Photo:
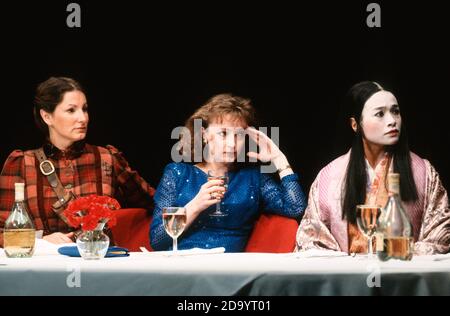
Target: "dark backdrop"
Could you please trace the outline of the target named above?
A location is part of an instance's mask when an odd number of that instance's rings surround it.
[[[448,36],[445,12],[439,1],[418,5],[410,1],[382,2],[382,28],[368,29],[366,22],[368,1],[291,2],[247,3],[190,1],[186,4],[171,2],[163,5],[137,1],[78,1],[82,8],[82,28],[70,29],[65,25],[67,1],[49,2],[39,1],[33,4],[21,3],[3,7],[1,20],[2,48],[2,111],[0,160],[4,161],[11,150],[39,147],[41,140],[32,119],[32,99],[35,86],[52,75],[70,76],[80,81],[87,90],[91,120],[88,141],[99,145],[112,144],[122,150],[132,166],[154,185],[158,183],[164,166],[170,161],[170,150],[175,141],[170,139],[170,132],[176,126],[182,125],[195,108],[217,93],[230,92],[251,98],[260,116],[261,126],[280,126],[281,148],[302,178],[303,186],[308,189],[318,171],[349,146],[348,140],[337,136],[339,128],[348,128],[339,119],[339,103],[350,86],[360,80],[376,80],[390,88],[399,99],[404,119],[409,128],[408,133],[412,150],[431,161],[440,173],[446,187],[450,188],[448,119],[446,113],[449,96],[449,71]]]

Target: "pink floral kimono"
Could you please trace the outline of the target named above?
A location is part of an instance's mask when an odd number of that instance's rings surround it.
[[[367,242],[361,240],[364,236],[360,235],[353,225],[342,219],[342,206],[341,201],[343,197],[344,181],[351,151],[336,159],[320,171],[310,189],[308,206],[298,229],[296,251],[301,251],[313,248],[320,249],[328,249],[348,252],[358,248],[357,244],[363,245]],[[436,171],[430,163],[411,152],[411,165],[418,193],[418,199],[414,202],[404,204],[413,228],[416,254],[426,254],[445,253],[450,250],[450,211],[447,193],[442,184]],[[392,171],[392,163],[387,156],[373,169],[367,164],[368,181],[366,203],[384,205],[387,200],[387,196],[384,179],[387,167]]]

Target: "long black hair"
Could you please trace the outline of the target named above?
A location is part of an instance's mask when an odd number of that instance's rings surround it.
[[[365,81],[356,84],[350,88],[346,97],[345,104],[347,111],[347,119],[354,118],[357,123],[357,128],[353,140],[349,163],[347,168],[344,187],[344,197],[342,201],[343,217],[352,223],[356,223],[356,215],[355,211],[356,205],[365,203],[367,178],[363,140],[363,134],[361,124],[361,119],[362,111],[367,100],[374,94],[384,89],[377,83],[369,81]],[[394,172],[400,173],[400,193],[403,201],[415,201],[418,197],[411,167],[411,161],[405,125],[403,120],[399,140],[397,143],[386,148],[393,158],[394,167]]]

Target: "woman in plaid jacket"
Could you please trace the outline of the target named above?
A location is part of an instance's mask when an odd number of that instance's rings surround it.
[[[34,113],[36,124],[45,133],[46,141],[42,148],[47,159],[54,165],[55,171],[63,187],[65,192],[71,192],[76,196],[84,196],[93,194],[110,196],[118,199],[123,207],[139,207],[152,210],[154,189],[135,171],[131,169],[119,150],[109,145],[105,147],[90,145],[84,142],[86,135],[89,121],[88,106],[83,88],[73,79],[61,77],[51,77],[37,87],[34,105]],[[14,150],[7,159],[0,174],[0,230],[1,232],[14,201],[14,183],[18,182],[25,183],[26,192],[25,197],[30,213],[37,230],[43,230],[43,238],[52,243],[62,243],[71,242],[73,237],[72,229],[53,211],[52,207],[58,198],[47,177],[41,172],[40,163],[36,156],[35,150]],[[0,247],[3,247],[3,234],[0,232]]]

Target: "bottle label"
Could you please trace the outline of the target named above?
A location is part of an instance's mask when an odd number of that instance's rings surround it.
[[[15,201],[24,201],[24,187],[22,186],[17,186],[16,184],[15,191]]]
[[[376,238],[376,251],[383,251],[384,249],[384,237],[383,233],[378,232],[375,236]]]

